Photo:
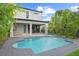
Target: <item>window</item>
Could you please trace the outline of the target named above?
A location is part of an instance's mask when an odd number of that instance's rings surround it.
[[[26,23],[24,26],[24,33],[26,33]]]
[[[26,18],[29,18],[29,11],[26,11]]]

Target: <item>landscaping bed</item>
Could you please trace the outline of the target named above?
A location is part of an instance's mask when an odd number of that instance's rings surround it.
[[[77,49],[71,53],[67,54],[67,56],[79,56],[79,49]]]

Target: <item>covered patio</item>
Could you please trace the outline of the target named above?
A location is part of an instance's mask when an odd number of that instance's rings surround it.
[[[47,30],[48,26],[48,22],[44,21],[32,20],[18,19],[17,19],[15,24],[13,25],[12,26],[10,32],[10,37],[23,37],[35,35],[47,35],[48,33],[48,28]]]

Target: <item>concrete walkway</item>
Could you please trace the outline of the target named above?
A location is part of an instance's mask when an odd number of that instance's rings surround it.
[[[18,41],[23,39],[21,38],[9,38],[2,47],[1,49],[0,47],[0,56],[63,56],[75,50],[75,49],[79,48],[79,40],[73,40],[73,43],[71,44],[65,45],[61,47],[49,50],[38,54],[35,54],[33,53],[31,48],[27,49],[28,48],[24,49],[17,49],[12,47],[13,43],[14,43]]]

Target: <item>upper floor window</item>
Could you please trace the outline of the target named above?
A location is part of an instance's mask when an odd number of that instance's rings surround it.
[[[29,18],[29,11],[26,11],[26,18]]]

